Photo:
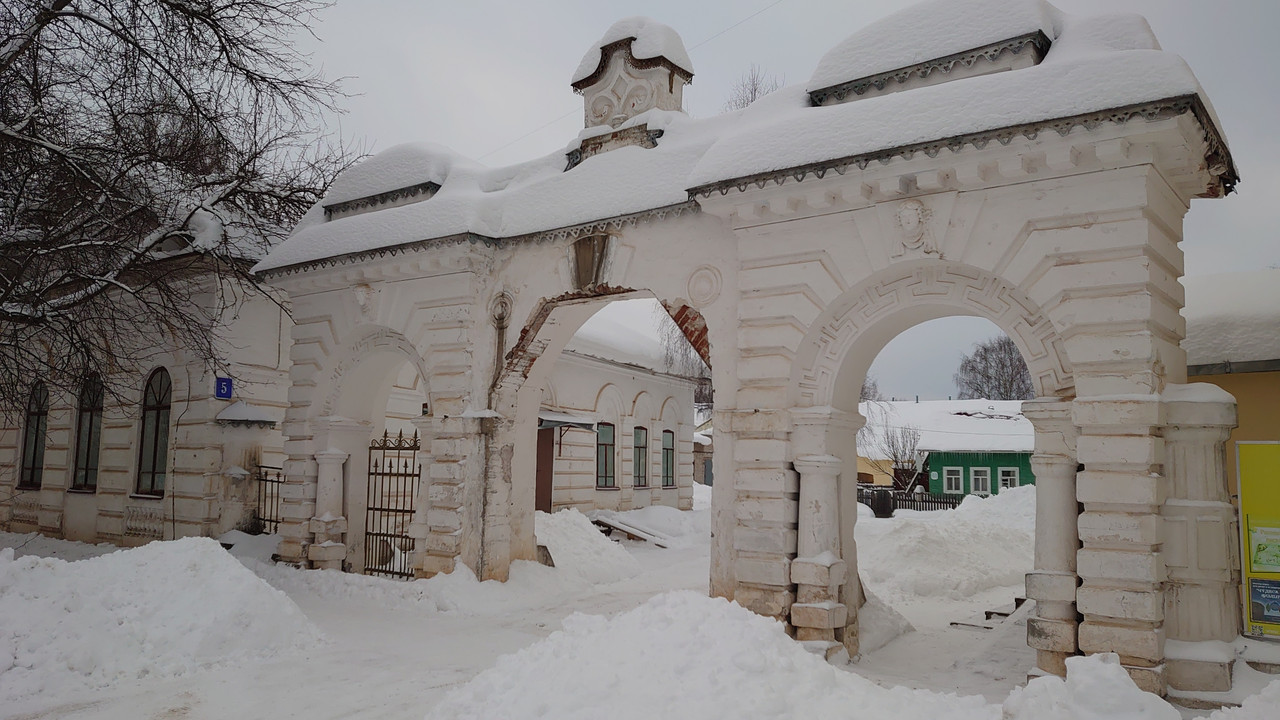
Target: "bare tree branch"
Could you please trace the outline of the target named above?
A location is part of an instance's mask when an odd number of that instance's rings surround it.
[[[110,393],[121,369],[144,366],[162,348],[177,349],[212,368],[219,363],[215,344],[224,310],[257,284],[247,270],[321,198],[336,174],[354,161],[354,154],[325,136],[324,117],[337,111],[340,89],[314,72],[290,40],[307,29],[324,3],[312,0],[16,0],[0,10],[0,408],[19,407],[36,379],[74,393],[86,371],[100,372]]]
[[[749,70],[730,89],[730,93],[723,106],[722,111],[727,112],[745,108],[760,98],[782,87],[782,81],[776,76],[767,74],[764,70],[753,63]]]

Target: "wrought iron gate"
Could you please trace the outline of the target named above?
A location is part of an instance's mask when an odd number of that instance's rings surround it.
[[[417,458],[420,442],[417,432],[410,438],[405,437],[402,431],[395,437],[384,431],[383,436],[370,442],[364,561],[365,573],[412,579],[413,573],[410,563],[415,541],[407,533],[413,519],[416,496],[421,470]]]

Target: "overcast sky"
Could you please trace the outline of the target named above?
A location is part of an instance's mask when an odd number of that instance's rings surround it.
[[[328,77],[345,77],[349,112],[339,120],[343,136],[360,140],[373,152],[407,141],[434,141],[490,165],[504,165],[563,150],[582,128],[582,100],[569,88],[569,78],[583,55],[615,20],[644,14],[674,27],[686,42],[696,77],[685,93],[686,110],[696,117],[718,114],[731,86],[753,63],[790,84],[805,84],[821,56],[839,41],[877,19],[914,3],[909,0],[552,0],[446,2],[413,0],[337,0],[313,29],[320,40],[303,40]],[[1057,0],[1054,4],[1068,13],[1136,12],[1147,17],[1164,49],[1180,54],[1192,67],[1218,113],[1242,179],[1237,194],[1223,200],[1195,200],[1185,222],[1186,273],[1207,274],[1280,266],[1280,249],[1271,210],[1280,200],[1280,144],[1274,128],[1280,113],[1280,46],[1273,37],[1280,24],[1280,0]],[[985,320],[955,318],[919,326],[890,343],[873,368],[884,393],[901,397],[939,398],[954,393],[950,375],[973,342],[999,331]]]

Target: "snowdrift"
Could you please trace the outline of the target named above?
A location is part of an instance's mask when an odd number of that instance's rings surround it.
[[[573,508],[549,514],[538,511],[535,516],[535,533],[539,543],[547,546],[557,569],[575,575],[592,584],[616,582],[639,574],[641,570],[639,563],[620,545],[604,536],[581,512]]]
[[[899,688],[888,689],[833,667],[786,636],[781,625],[724,600],[684,591],[661,594],[635,609],[610,618],[577,614],[565,619],[563,630],[503,659],[448,695],[428,715],[429,720],[520,718],[595,719],[605,715],[616,720],[812,717],[890,717],[900,720],[997,719],[1000,709],[979,699]]]
[[[956,510],[924,512],[899,510],[891,519],[859,518],[857,525],[858,567],[863,580],[889,604],[924,596],[962,599],[988,589],[1023,583],[1025,574],[1033,569],[1034,554],[1035,490],[1034,485],[1006,490],[987,499],[969,495]]]
[[[87,688],[100,688],[146,677],[170,677],[233,661],[246,661],[316,646],[320,634],[289,597],[267,585],[210,538],[190,538],[171,542],[159,542],[76,562],[34,557],[15,559],[12,549],[0,550],[0,703],[37,694],[46,695]]]

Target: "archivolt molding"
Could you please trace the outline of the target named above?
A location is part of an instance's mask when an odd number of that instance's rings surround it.
[[[332,415],[337,401],[344,389],[343,381],[347,374],[364,360],[368,356],[376,352],[391,351],[400,354],[415,366],[422,384],[423,397],[429,397],[428,376],[427,367],[416,347],[399,332],[385,327],[375,327],[362,335],[360,340],[349,346],[343,354],[343,359],[336,364],[327,381],[327,393],[321,406],[322,410],[320,416]]]
[[[1027,363],[1040,396],[1060,395],[1074,386],[1071,368],[1061,337],[1043,311],[1016,287],[988,272],[969,266],[952,263],[929,263],[888,269],[849,290],[828,306],[809,331],[796,354],[790,392],[794,407],[832,406],[838,376],[846,355],[869,328],[907,309],[935,305],[990,319],[1014,338]]]

